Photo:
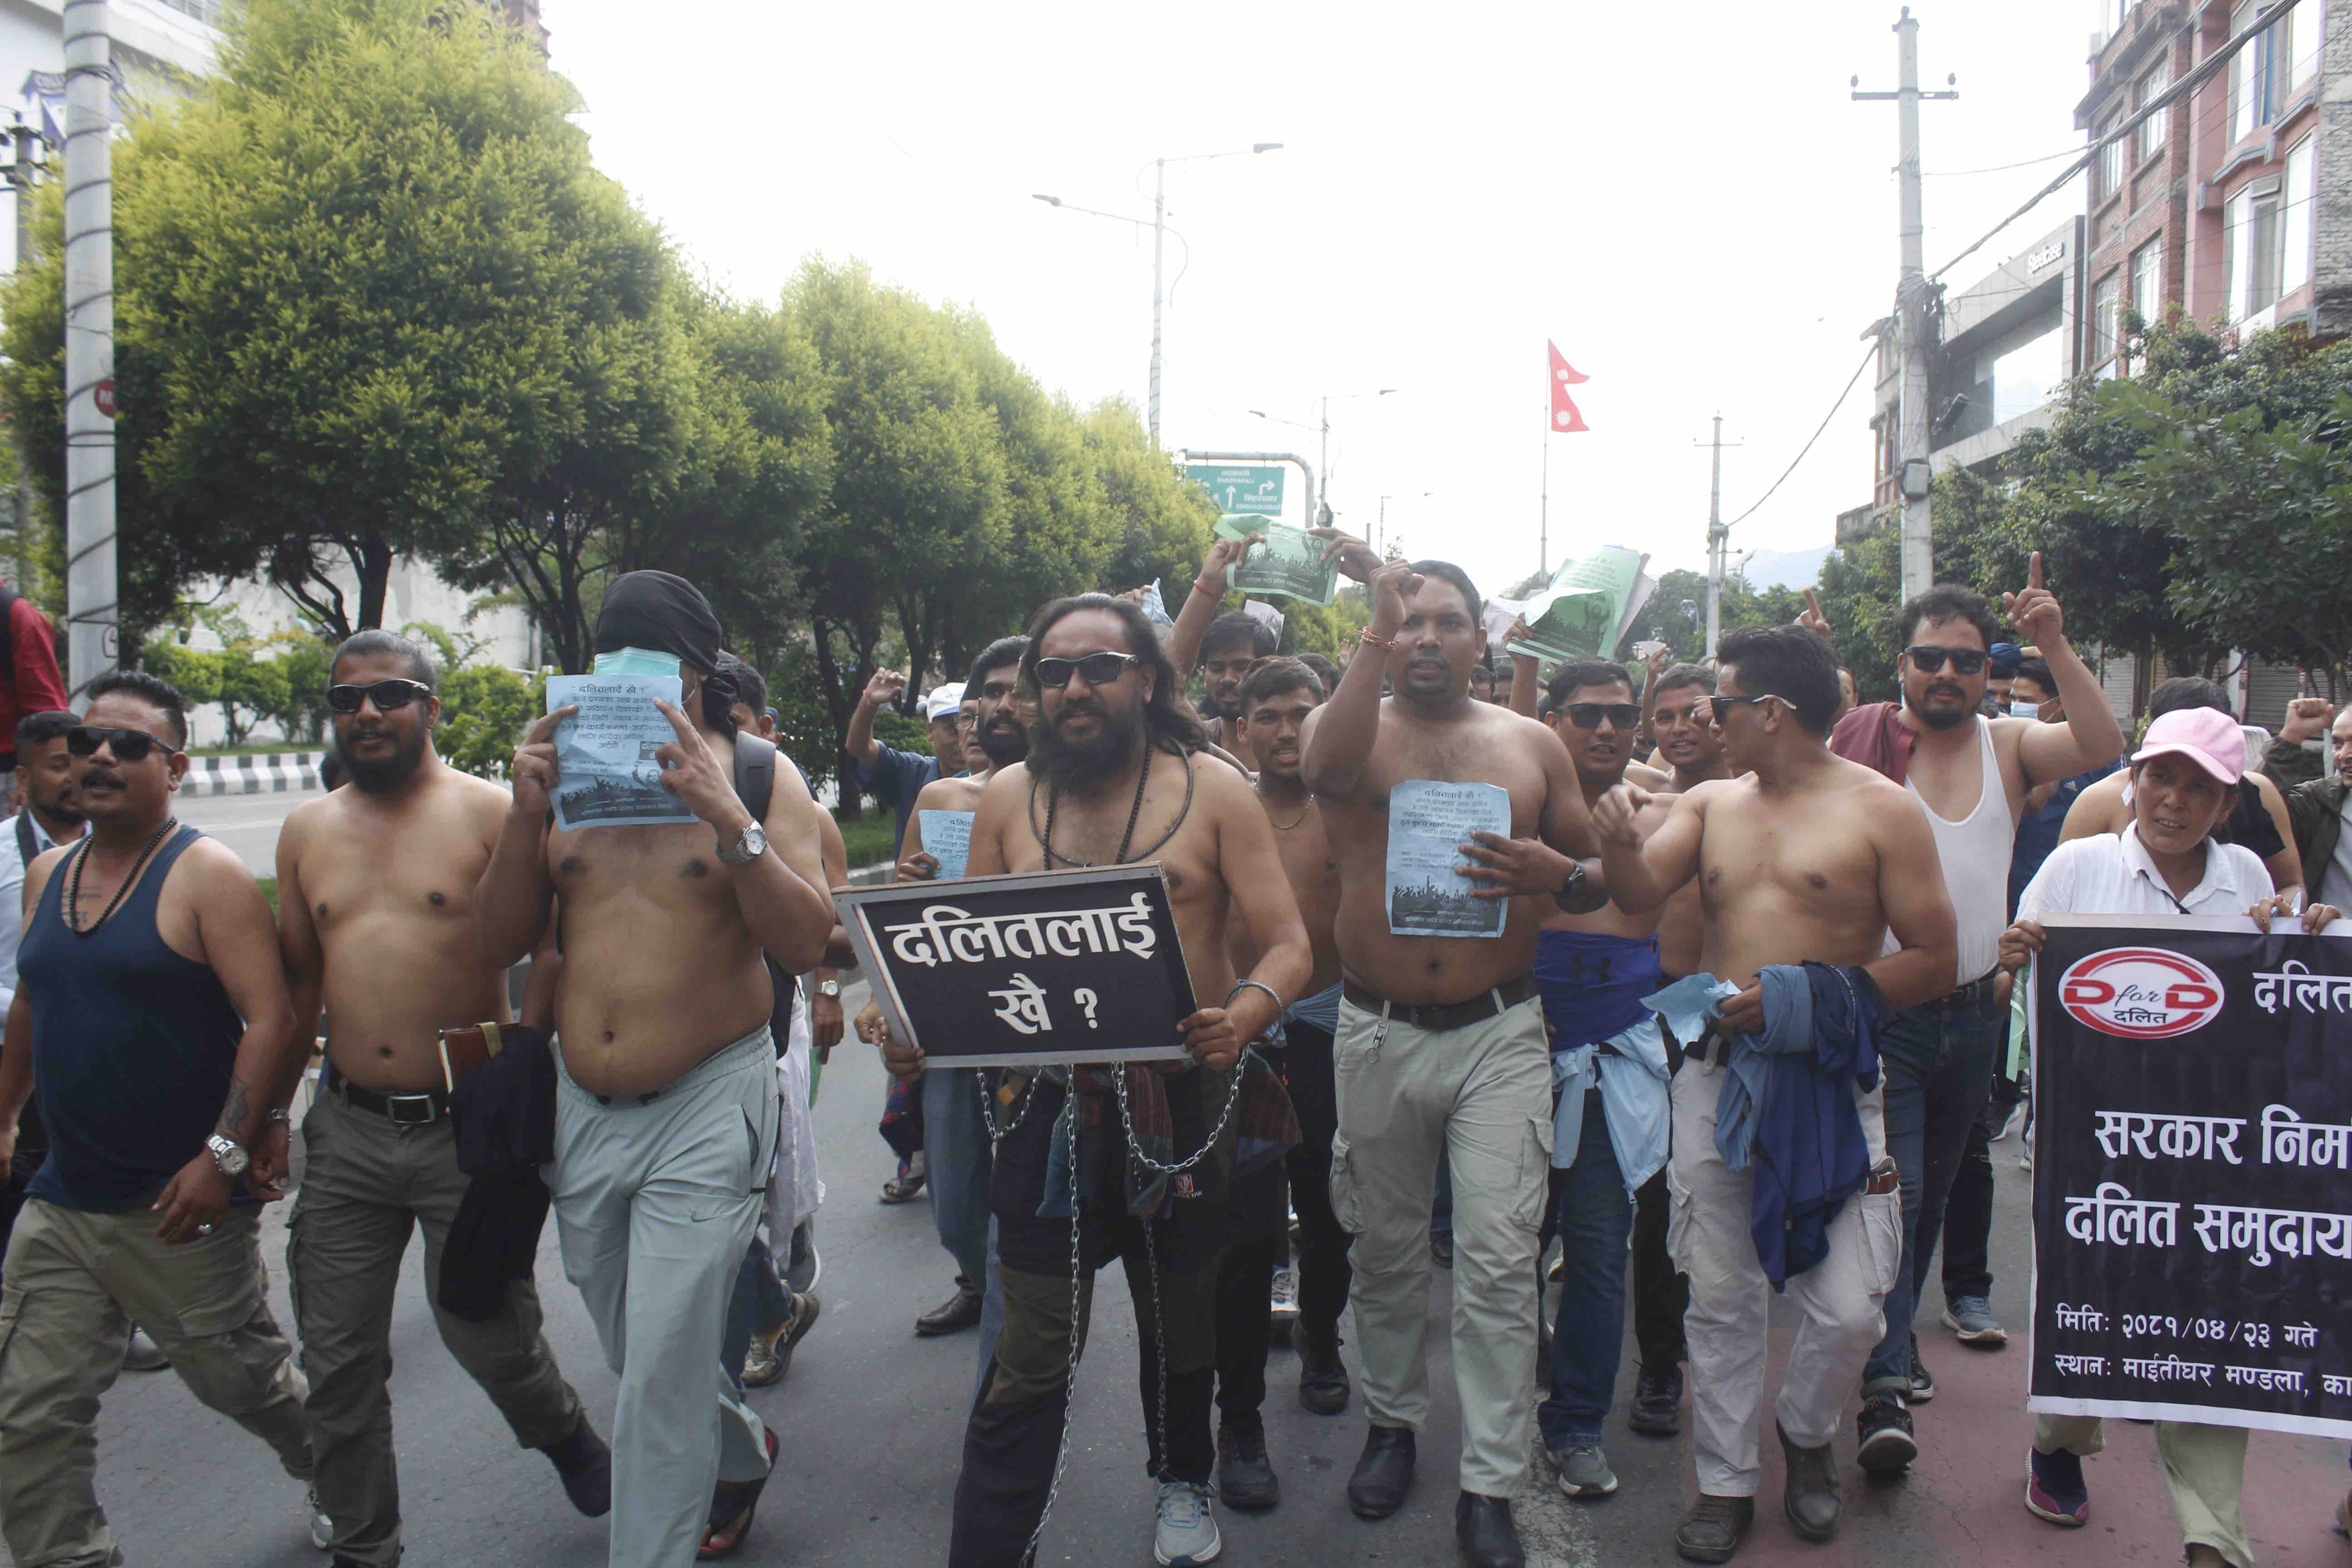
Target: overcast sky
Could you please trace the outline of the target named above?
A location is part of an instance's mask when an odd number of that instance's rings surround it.
[[[1591,433],[1550,438],[1549,557],[1609,542],[1651,551],[1657,567],[1704,565],[1709,416],[1726,417],[1725,515],[1747,510],[1801,448],[1866,351],[1859,334],[1891,308],[1897,265],[1895,105],[1850,101],[1848,85],[1894,86],[1897,5],[1886,0],[1815,0],[1798,7],[1702,0],[1668,11],[1621,5],[1475,5],[1440,12],[1214,1],[1173,9],[1076,4],[825,5],[723,0],[681,8],[628,0],[543,0],[556,65],[584,94],[596,156],[698,266],[737,294],[772,299],[805,256],[864,259],[886,280],[983,312],[1004,348],[1046,385],[1082,402],[1122,393],[1142,405],[1148,384],[1151,261],[1149,232],[1045,206],[1030,195],[1149,217],[1151,160],[1282,142],[1283,151],[1171,166],[1169,222],[1190,240],[1190,262],[1166,316],[1162,441],[1172,449],[1294,449],[1315,460],[1318,435],[1251,416],[1254,408],[1313,426],[1320,396],[1395,386],[1394,396],[1334,402],[1329,497],[1344,526],[1369,533],[1381,503],[1410,551],[1457,559],[1491,592],[1536,565],[1548,337],[1591,380],[1576,392]],[[1937,268],[2064,165],[1958,174],[2074,149],[2095,0],[1932,0],[1919,7],[1924,78],[1958,74],[1959,100],[1923,106],[1928,267]],[[1736,547],[1793,550],[1829,543],[1836,513],[1869,499],[1868,377],[1795,476],[1734,535]],[[1954,274],[1961,287],[2082,208],[2078,181]]]

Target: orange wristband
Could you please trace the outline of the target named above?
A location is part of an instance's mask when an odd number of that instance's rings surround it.
[[[1363,643],[1392,652],[1401,647],[1401,639],[1385,639],[1377,635],[1367,626],[1360,631],[1360,637]]]

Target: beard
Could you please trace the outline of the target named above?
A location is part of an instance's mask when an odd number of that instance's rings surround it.
[[[977,743],[992,766],[1000,769],[1024,761],[1029,753],[1030,746],[1027,735],[1017,723],[1008,722],[1002,725],[982,727],[977,733]]]
[[[342,760],[350,783],[362,793],[386,794],[406,781],[422,763],[428,736],[422,728],[408,741],[400,744],[390,757],[363,759],[344,749]]]
[[[1966,705],[1966,693],[1956,689],[1945,688],[1946,691],[1959,701],[1960,706],[1939,709],[1925,706],[1926,698],[1920,702],[1912,702],[1906,693],[1906,703],[1924,725],[1936,730],[1948,730],[1973,720],[1979,712],[1978,708]],[[1936,688],[1931,685],[1927,696],[1936,695]]]
[[[1139,707],[1114,711],[1090,698],[1063,707],[1058,714],[1041,722],[1027,747],[1027,759],[1032,768],[1057,786],[1084,791],[1122,772],[1134,759],[1146,736],[1146,723]],[[1076,741],[1063,734],[1059,721],[1076,712],[1093,712],[1103,721],[1093,736]]]

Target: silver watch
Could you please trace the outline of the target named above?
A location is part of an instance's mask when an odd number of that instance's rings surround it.
[[[207,1137],[206,1145],[220,1173],[233,1179],[245,1173],[249,1164],[249,1154],[240,1144],[222,1134],[216,1132]]]
[[[718,858],[726,867],[740,867],[757,859],[766,853],[768,843],[763,828],[757,821],[748,824],[732,846],[722,845],[717,849]]]
[[[816,983],[815,989],[818,995],[838,999],[841,992],[840,984],[837,979],[829,979]]]

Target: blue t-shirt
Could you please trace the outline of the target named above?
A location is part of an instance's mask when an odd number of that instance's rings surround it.
[[[2021,894],[2059,843],[2066,815],[2084,789],[2117,771],[2120,763],[2113,761],[2062,782],[2042,808],[2024,815],[2016,833],[2008,885],[2008,910],[2013,922]]]
[[[856,768],[857,787],[879,801],[893,807],[898,824],[893,856],[894,862],[903,857],[903,840],[912,817],[914,804],[923,787],[941,775],[936,755],[908,753],[877,742],[877,754],[872,769],[859,763]]]

